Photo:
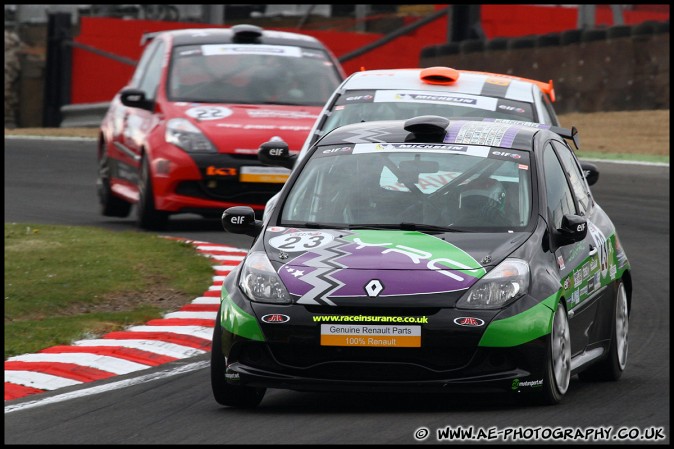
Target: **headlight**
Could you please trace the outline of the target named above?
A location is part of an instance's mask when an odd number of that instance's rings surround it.
[[[248,255],[243,264],[239,282],[239,286],[246,296],[253,301],[266,303],[289,304],[291,300],[286,288],[277,274],[274,270],[267,256],[262,252],[253,252]]]
[[[507,259],[500,264],[476,283],[470,289],[457,303],[456,308],[489,309],[500,308],[510,301],[523,295],[528,292],[529,284],[530,272],[528,263],[523,260],[517,259]]]
[[[188,152],[217,152],[216,148],[212,144],[201,131],[188,120],[183,118],[176,118],[168,121],[166,126],[165,139],[168,142]]]

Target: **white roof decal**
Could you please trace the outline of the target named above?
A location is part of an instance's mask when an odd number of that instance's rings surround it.
[[[498,147],[502,146],[502,141],[507,132],[512,126],[508,124],[496,125],[491,124],[487,125],[480,123],[473,123],[467,122],[461,126],[455,138],[449,134],[447,139],[457,144],[485,145]],[[512,137],[510,135],[507,140],[512,141]]]
[[[508,88],[506,93],[505,98],[512,100],[531,102],[533,97],[532,90],[532,84],[516,80],[512,80]]]
[[[363,90],[412,89],[450,93],[459,93],[473,95],[480,95],[489,76],[484,74],[466,73],[461,73],[458,81],[451,85],[437,85],[423,83],[419,78],[420,70],[394,69],[396,70],[380,70],[361,72],[357,72],[342,86],[348,90]],[[504,97],[507,99],[532,103],[534,102],[531,83],[508,78],[509,86]]]
[[[412,151],[435,153],[448,153],[463,154],[480,157],[488,157],[490,149],[487,147],[477,146],[446,144],[425,144],[403,143],[363,143],[354,145],[352,154],[379,153],[380,152],[395,152],[404,153]]]
[[[426,91],[398,90],[387,90],[383,91],[377,91],[375,94],[374,102],[399,102],[422,103],[445,104],[451,104],[457,106],[462,106],[471,107],[494,111],[497,105],[497,99],[493,98],[446,92],[437,92],[430,93]]]
[[[203,55],[209,56],[212,55],[235,55],[246,54],[271,55],[291,57],[301,57],[301,50],[299,47],[274,45],[253,45],[231,44],[210,44],[206,45],[202,45],[202,49]]]

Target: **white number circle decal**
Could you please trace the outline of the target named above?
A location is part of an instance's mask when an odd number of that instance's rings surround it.
[[[228,108],[224,107],[216,106],[211,106],[207,107],[203,106],[201,107],[196,107],[188,109],[186,112],[187,115],[198,120],[213,120],[226,118],[232,114],[232,110]]]
[[[269,244],[276,249],[283,251],[292,252],[306,251],[326,246],[334,240],[333,234],[313,231],[307,231],[305,232],[295,232],[275,237],[269,240]]]

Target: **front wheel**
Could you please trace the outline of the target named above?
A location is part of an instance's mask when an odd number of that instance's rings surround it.
[[[220,310],[216,317],[213,336],[211,355],[211,379],[212,391],[215,399],[220,405],[251,409],[256,407],[262,400],[266,392],[266,388],[257,388],[234,385],[227,383],[225,375],[226,373],[226,361],[222,351],[222,331],[220,323]]]
[[[547,405],[553,405],[559,403],[567,391],[569,386],[571,375],[571,358],[570,333],[567,313],[563,303],[560,301],[554,315],[552,328],[548,341],[545,364],[545,372],[543,382],[543,389],[536,398],[536,402]]]
[[[137,213],[138,223],[141,228],[151,230],[161,230],[165,229],[168,222],[169,214],[155,209],[154,194],[152,184],[152,178],[149,165],[147,158],[143,158],[140,176],[139,177],[139,201],[137,205]]]
[[[579,373],[579,379],[586,381],[616,381],[621,377],[626,365],[628,349],[629,313],[627,301],[627,296],[624,284],[621,279],[617,286],[614,308],[614,317],[613,332],[609,349],[606,358],[592,366],[585,371]]]

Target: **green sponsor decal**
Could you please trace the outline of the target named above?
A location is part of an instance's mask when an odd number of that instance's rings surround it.
[[[521,381],[518,379],[514,379],[511,385],[511,389],[513,390],[517,390],[521,388],[522,387],[529,387],[533,388],[542,387],[543,385],[543,379],[527,381]]]
[[[393,252],[406,255],[415,263],[422,263],[433,269],[444,269],[461,270],[463,274],[480,279],[486,274],[486,270],[469,254],[451,243],[427,234],[415,231],[393,231],[371,230],[356,230],[353,235],[345,236],[344,240],[363,245],[381,247],[383,253]]]
[[[551,329],[553,314],[561,292],[557,292],[535,306],[521,313],[514,316],[499,320],[492,321],[487,328],[480,341],[479,346],[488,347],[511,347],[523,344],[550,333]]]
[[[616,237],[613,233],[608,239],[597,241],[597,254],[584,258],[561,282],[568,309],[571,310],[592,296],[597,290],[608,285],[621,277],[626,269],[629,268],[624,252],[618,250],[616,244]],[[621,260],[623,268],[621,269]]]
[[[228,292],[223,287],[221,297],[222,309],[221,318],[221,324],[223,328],[232,333],[252,340],[264,341],[264,336],[256,318],[252,315],[246,312],[234,303],[229,296]]]

